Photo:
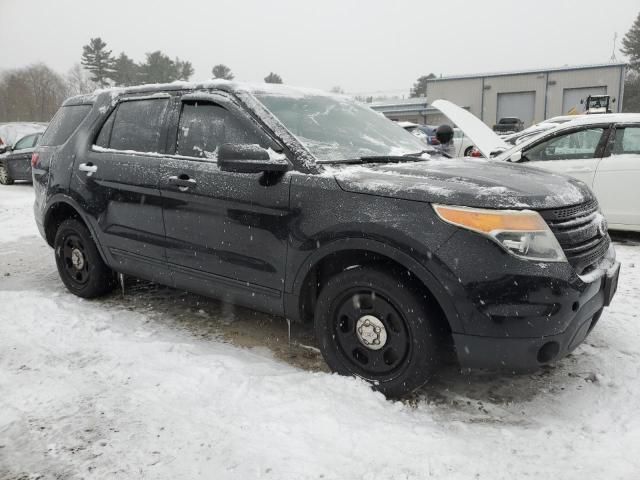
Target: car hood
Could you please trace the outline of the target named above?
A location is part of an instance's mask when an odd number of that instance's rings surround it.
[[[503,151],[511,147],[485,124],[479,119],[468,111],[446,100],[439,99],[429,104],[440,111],[446,116],[469,137],[474,144],[486,158],[490,158],[493,153]]]
[[[333,176],[344,191],[435,203],[484,208],[542,209],[556,208],[583,203],[591,199],[592,195],[587,186],[579,180],[535,168],[483,159],[434,159],[425,161],[392,164],[348,165],[335,165],[324,167]]]

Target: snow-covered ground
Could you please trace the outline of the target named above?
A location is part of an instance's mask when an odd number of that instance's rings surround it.
[[[515,376],[460,374],[451,368],[409,401],[390,402],[358,380],[328,374],[291,356],[288,361],[278,348],[268,349],[280,331],[280,345],[287,345],[285,321],[154,286],[134,288],[98,301],[84,301],[66,292],[58,279],[51,250],[38,235],[32,217],[33,190],[28,185],[0,187],[0,479],[148,478],[153,479],[427,479],[640,479],[640,246],[633,239],[616,247],[623,266],[618,295],[586,343],[561,363],[533,375]],[[245,349],[229,340],[229,329],[253,339]],[[266,333],[263,344],[255,334],[262,327]]]

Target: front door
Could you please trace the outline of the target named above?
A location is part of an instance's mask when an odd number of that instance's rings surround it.
[[[611,228],[640,230],[640,124],[633,125],[620,125],[616,126],[613,138],[609,141],[608,155],[603,158],[598,167],[596,174],[593,188]]]
[[[163,132],[164,120],[170,98],[155,97],[151,98],[126,98],[121,100],[101,128],[93,145],[83,157],[76,159],[72,179],[72,188],[94,227],[99,233],[99,239],[105,254],[110,257],[110,262],[118,271],[165,283],[170,283],[165,258],[165,239],[160,192],[158,187],[161,162],[160,154],[164,147],[165,136]]]
[[[274,182],[265,182],[264,175],[222,172],[216,163],[217,148],[224,143],[259,144],[266,147],[272,142],[251,118],[246,117],[241,109],[226,97],[209,94],[205,100],[194,100],[192,95],[183,97],[174,110],[174,120],[177,127],[174,157],[163,160],[160,187],[162,193],[167,241],[167,260],[177,286],[230,301],[281,314],[284,282],[289,212],[289,173]]]
[[[569,175],[582,181],[592,188],[596,170],[601,158],[604,147],[605,133],[609,130],[603,126],[585,126],[568,132],[564,132],[546,137],[532,146],[523,151],[523,159],[528,161],[527,165],[534,166]]]
[[[16,180],[31,180],[31,158],[41,134],[40,133],[30,135],[26,136],[21,139],[14,145],[13,149],[10,153],[6,154],[4,159],[10,176]]]

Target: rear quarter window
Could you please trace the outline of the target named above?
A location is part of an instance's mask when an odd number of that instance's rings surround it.
[[[39,145],[44,146],[56,146],[64,144],[70,136],[76,129],[92,108],[92,105],[72,105],[61,107],[58,111],[50,123],[47,129],[41,139]]]

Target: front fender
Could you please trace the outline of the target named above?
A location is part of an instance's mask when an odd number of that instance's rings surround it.
[[[435,255],[427,254],[425,258],[428,266],[396,247],[378,240],[367,238],[350,238],[335,239],[322,245],[307,257],[300,265],[295,275],[289,285],[289,298],[285,303],[285,311],[288,318],[299,319],[298,303],[306,277],[318,264],[321,260],[332,254],[342,251],[356,250],[369,252],[389,258],[407,269],[423,283],[429,290],[442,309],[446,316],[452,331],[463,332],[462,322],[449,293],[448,294],[446,287],[437,279],[443,277],[437,273],[447,268]]]

